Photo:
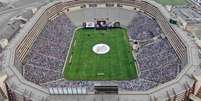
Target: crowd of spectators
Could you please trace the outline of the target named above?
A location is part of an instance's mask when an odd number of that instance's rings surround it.
[[[119,88],[124,91],[125,90],[134,91],[132,90],[137,91],[142,91],[147,90],[154,87],[158,85],[156,82],[151,81],[140,78],[136,79],[128,81],[121,81],[119,84]]]
[[[137,16],[134,17],[130,23],[128,27],[128,33],[131,39],[136,40],[147,40],[152,38],[160,34],[161,30],[159,26],[156,21],[157,20],[155,20],[152,18],[146,15],[139,12],[138,11]]]
[[[75,28],[67,16],[63,15],[59,15],[55,20],[51,21],[49,21],[45,27],[42,32],[34,43],[28,54],[25,59],[25,63],[23,65],[23,74],[26,79],[37,84],[45,83],[50,81],[59,79],[63,77],[62,72],[62,71],[67,54],[73,34],[73,32]]]
[[[181,62],[172,46],[170,45],[169,41],[165,38],[158,37],[158,38],[149,43],[140,46],[139,50],[137,50],[136,54],[136,58],[139,70],[139,75],[138,79],[131,80],[127,81],[121,81],[118,86],[122,89],[131,90],[138,90],[142,91],[147,90],[156,86],[164,83],[174,79],[181,71],[182,70],[181,63]],[[133,40],[143,41],[152,39],[156,36],[158,36],[162,33],[160,27],[154,19],[145,15],[146,14],[138,13],[138,16],[134,17],[132,21],[130,23],[128,27],[128,33],[129,37]]]
[[[59,79],[62,78],[62,73],[54,71],[55,70],[45,69],[46,68],[41,66],[41,67],[31,64],[30,66],[30,64],[26,64],[25,66],[24,64],[25,72],[24,74],[26,79],[35,83],[37,83],[37,84],[46,82]]]
[[[120,84],[120,88],[123,88],[129,90],[147,90],[153,87],[159,85],[157,84],[162,84],[169,81],[173,79],[177,76],[177,74],[181,72],[182,68],[181,66],[181,62],[177,56],[176,53],[172,47],[169,43],[167,39],[159,39],[154,42],[150,44],[144,46],[140,48],[138,52],[136,53],[137,55],[137,61],[139,68],[139,73],[140,71],[139,77],[138,79],[129,81],[122,81]]]
[[[44,84],[42,85],[49,88],[85,88],[89,91],[93,91],[93,89],[94,83],[91,81],[70,81],[62,79],[60,80],[59,80],[51,82]]]

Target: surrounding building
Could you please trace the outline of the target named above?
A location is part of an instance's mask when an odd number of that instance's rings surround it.
[[[201,43],[200,37],[201,39],[200,35],[201,35],[200,29],[201,25],[201,14],[200,10],[192,7],[175,7],[172,11],[172,15],[173,13],[174,17],[175,15],[178,22],[178,26],[184,30],[190,33],[192,33],[192,35],[194,39],[199,47],[201,46],[201,45],[200,41]]]
[[[7,90],[6,83],[5,83],[7,79],[7,75],[5,73],[1,72],[0,73],[0,100],[3,101],[9,101],[9,98]]]
[[[8,23],[1,32],[0,37],[1,38],[0,45],[1,50],[5,48],[8,44],[8,43],[19,31],[28,20],[29,22],[29,20],[34,14],[37,10],[36,8],[31,8],[33,9],[28,9],[23,12],[17,16],[10,19],[10,21]]]
[[[198,6],[201,6],[201,0],[191,0],[192,2]]]

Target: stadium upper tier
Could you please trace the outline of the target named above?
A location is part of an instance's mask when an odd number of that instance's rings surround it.
[[[57,97],[49,95],[52,88],[66,88],[70,87],[79,88],[86,88],[87,92],[86,94],[94,94],[95,92],[94,87],[96,83],[113,83],[118,84],[120,97],[120,101],[124,101],[125,97],[129,101],[135,100],[140,101],[148,101],[155,97],[160,101],[165,101],[174,98],[175,93],[184,100],[186,93],[190,88],[182,85],[187,85],[191,87],[193,84],[193,80],[187,76],[194,74],[198,66],[197,48],[194,47],[192,42],[180,33],[178,33],[169,25],[167,17],[164,13],[164,9],[155,2],[147,0],[75,0],[73,1],[65,0],[53,2],[41,8],[20,32],[11,42],[11,44],[6,51],[6,55],[4,58],[4,64],[3,66],[7,72],[13,78],[8,79],[8,85],[20,95],[27,97],[31,96],[32,101],[39,101],[45,99],[49,101],[56,101]],[[126,81],[96,81],[98,82],[90,81],[69,81],[63,79],[63,67],[67,55],[67,58],[71,46],[74,35],[74,31],[81,26],[83,22],[94,20],[97,18],[105,18],[110,21],[114,21],[118,20],[122,25],[122,27],[127,28],[130,42],[139,41],[140,47],[136,54],[135,58],[138,63],[139,73],[139,78],[134,80]],[[95,97],[94,95],[92,99],[88,98],[92,96],[83,95],[86,97],[86,101],[94,101]],[[68,100],[75,101],[77,100],[68,96]],[[63,96],[63,100],[59,98],[62,101],[66,99],[66,96]],[[27,92],[29,94],[23,94]]]

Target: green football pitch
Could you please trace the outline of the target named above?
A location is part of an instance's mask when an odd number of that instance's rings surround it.
[[[74,41],[71,45],[71,49],[65,65],[64,75],[65,79],[70,80],[128,80],[132,79],[137,78],[137,71],[135,63],[135,61],[132,55],[132,51],[128,41],[127,32],[127,30],[122,28],[119,28],[115,29],[102,30],[90,29],[79,29],[75,32]],[[94,45],[98,44],[100,43],[107,44],[110,48],[109,52],[105,54],[96,54],[92,49]]]

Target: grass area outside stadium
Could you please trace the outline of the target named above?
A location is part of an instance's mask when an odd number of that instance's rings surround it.
[[[163,5],[174,5],[172,6],[179,5],[184,5],[188,3],[188,0],[153,0]]]
[[[119,28],[110,29],[106,30],[86,29],[81,29],[76,30],[74,37],[72,45],[71,43],[71,48],[64,67],[64,78],[68,80],[128,80],[137,78],[138,74],[134,59],[132,53],[132,49],[129,44],[127,34],[127,29]],[[101,43],[106,44],[110,47],[110,51],[108,53],[104,54],[96,54],[92,49],[93,45],[94,46]]]

